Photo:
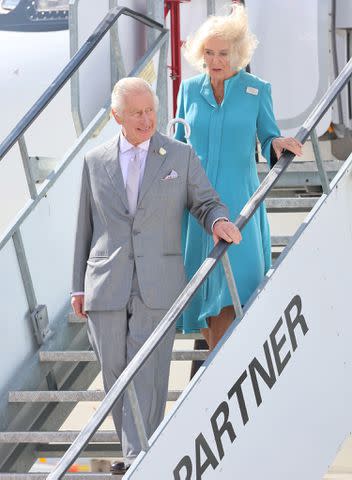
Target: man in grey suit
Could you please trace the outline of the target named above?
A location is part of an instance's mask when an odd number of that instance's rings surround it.
[[[184,210],[188,208],[209,233],[213,233],[215,241],[221,238],[229,242],[239,243],[242,235],[228,219],[228,211],[212,188],[198,159],[190,146],[164,136],[156,131],[158,99],[148,83],[138,78],[124,78],[117,83],[112,94],[112,113],[121,128],[119,136],[89,152],[84,160],[74,259],[72,305],[76,315],[87,317],[89,338],[101,365],[105,392],[109,390],[129,362],[151,334],[185,285],[185,278],[181,246],[181,225]],[[168,387],[168,380],[174,332],[170,332],[135,378],[135,386],[147,434],[151,436],[163,417]],[[141,450],[128,399],[126,394],[114,407],[112,412],[116,429],[122,444],[124,463],[114,463],[112,473],[124,473]]]

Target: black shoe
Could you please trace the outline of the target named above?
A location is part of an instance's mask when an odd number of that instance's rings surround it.
[[[111,466],[110,471],[112,475],[121,475],[125,474],[128,469],[129,469],[130,465],[125,465],[125,463],[116,461]]]

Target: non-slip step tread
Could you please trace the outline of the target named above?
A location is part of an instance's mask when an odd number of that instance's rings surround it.
[[[8,402],[13,403],[42,402],[46,403],[51,402],[74,402],[97,401],[99,402],[103,400],[105,396],[105,392],[101,390],[88,390],[84,391],[9,391]],[[181,393],[181,390],[172,390],[168,392],[168,401],[174,401],[178,399]]]
[[[45,362],[88,362],[97,361],[96,354],[92,351],[40,351],[39,354],[40,361]],[[205,360],[209,354],[209,350],[174,350],[172,353],[172,360],[177,361],[182,361]]]
[[[8,432],[0,432],[0,443],[40,443],[63,442],[67,442],[72,443],[77,437],[80,432],[78,431],[53,431],[49,432],[43,431],[24,431],[12,432],[6,431]],[[118,443],[119,440],[115,431],[97,431],[90,441],[91,443],[95,442],[99,443],[100,442]]]
[[[315,161],[292,161],[288,167],[284,174],[291,172],[301,172],[303,173],[318,172],[317,165]],[[341,160],[324,160],[323,162],[324,168],[326,172],[337,172],[345,162]],[[269,172],[269,167],[266,162],[261,162],[257,164],[257,168],[258,172]]]
[[[266,207],[269,212],[281,212],[293,211],[291,212],[307,211],[311,210],[319,199],[321,197],[268,197],[265,201]]]
[[[305,206],[309,207],[314,206],[317,201],[320,197],[268,197],[265,201],[267,206],[269,207],[282,205],[283,206]]]
[[[109,443],[103,442],[101,443],[89,443],[79,455],[80,458],[114,458],[123,457],[121,443]],[[35,446],[34,451],[38,459],[39,458],[61,458],[70,447],[72,442],[67,443],[39,443]]]
[[[289,242],[291,238],[291,236],[284,236],[276,235],[271,237],[271,245],[274,246],[286,246]]]
[[[108,478],[115,480],[118,480],[123,477],[118,475],[112,477],[110,473],[71,473],[63,476],[62,478],[66,480],[104,480]],[[48,473],[0,473],[0,480],[46,480]]]

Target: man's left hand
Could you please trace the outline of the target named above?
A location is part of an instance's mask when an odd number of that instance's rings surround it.
[[[237,227],[231,222],[224,220],[219,220],[214,224],[213,231],[213,235],[214,243],[217,244],[220,239],[222,239],[229,243],[239,244],[242,239],[241,233]]]

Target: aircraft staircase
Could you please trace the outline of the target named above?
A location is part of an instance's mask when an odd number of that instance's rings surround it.
[[[13,473],[28,470],[38,458],[60,457],[78,435],[78,431],[63,431],[59,428],[79,402],[101,402],[105,396],[104,391],[89,389],[99,372],[99,366],[87,338],[85,321],[76,317],[69,311],[63,314],[59,324],[62,338],[53,340],[49,344],[45,342],[35,355],[37,359],[37,369],[41,371],[41,382],[37,383],[39,372],[32,371],[33,380],[29,382],[30,388],[23,384],[8,392],[8,408],[15,408],[17,413],[13,421],[0,434],[0,442],[2,453],[2,465],[1,469],[0,478],[17,480],[28,479],[36,480],[46,478],[45,474]],[[321,182],[315,162],[294,162],[283,176],[282,181],[267,200],[268,213],[293,213],[310,211],[321,196]],[[81,456],[93,458],[118,458],[121,454],[120,444],[115,431],[107,430],[99,430]],[[184,335],[180,333],[175,336],[178,341],[174,347],[172,358],[173,362],[184,361],[204,361],[208,355],[207,350],[180,349],[181,341],[201,338],[197,335]],[[289,243],[290,237],[286,235],[272,236],[273,258],[273,265],[284,247]],[[21,431],[21,420],[18,416],[23,408],[28,409],[26,416],[31,415],[30,410],[41,411],[39,416],[32,424],[24,423],[25,429]],[[334,160],[325,162],[326,170],[330,182],[344,162]],[[95,480],[106,478],[109,474],[102,473],[88,474],[72,473],[64,478],[88,478]],[[168,402],[175,402],[181,394],[181,390],[169,390]],[[258,168],[261,178],[267,171],[267,166],[259,163]],[[314,193],[309,192],[314,188]]]
[[[0,356],[3,365],[11,357],[19,355],[18,361],[11,360],[8,375],[3,377],[0,404],[0,479],[36,479],[48,478],[46,473],[27,473],[39,457],[61,457],[79,436],[79,431],[67,431],[59,429],[79,402],[100,402],[106,398],[103,391],[89,389],[99,373],[99,366],[88,342],[85,323],[70,313],[68,294],[71,256],[65,252],[72,252],[75,196],[84,152],[114,134],[116,127],[113,121],[106,122],[106,111],[100,113],[87,127],[46,184],[39,191],[36,186],[30,204],[26,206],[0,241],[0,270],[7,273],[1,279],[1,315],[8,326],[1,342],[4,354]],[[184,394],[179,390],[170,390],[168,400],[175,403],[182,394],[182,400],[151,440],[151,448],[129,472],[127,478],[170,478],[187,480],[193,478],[229,478],[227,466],[222,467],[206,441],[197,445],[203,456],[195,461],[188,453],[178,459],[179,447],[190,442],[179,433],[170,437],[168,429],[172,432],[178,416],[193,394],[193,413],[197,401],[212,396],[210,390],[218,389],[218,383],[207,383],[206,376],[216,369],[218,378],[227,379],[221,372],[233,348],[235,358],[242,362],[245,342],[234,348],[235,337],[240,334],[249,342],[253,327],[253,315],[262,315],[256,306],[274,286],[276,263],[281,268],[290,257],[305,230],[301,228],[293,240],[286,234],[272,236],[274,267],[245,310],[244,322],[236,322],[214,353],[208,357],[207,350],[180,349],[179,342],[173,352],[172,362],[206,360],[205,367],[200,369]],[[342,168],[339,181],[350,175],[350,163],[334,160],[319,162],[292,162],[265,200],[269,214],[308,212],[313,208],[310,221],[325,208],[325,204],[338,190],[338,181],[331,193],[329,184]],[[117,457],[121,449],[115,432],[101,429],[96,432],[89,445],[80,456],[91,457]],[[171,441],[177,443],[177,449],[172,446],[174,465],[167,473],[152,473],[154,451],[167,457]],[[224,434],[233,442],[225,401],[217,412],[224,420],[215,441],[221,461],[225,454],[221,441]],[[0,146],[1,158],[23,135],[28,126],[22,125],[20,130]],[[64,478],[86,478],[99,480],[111,475],[104,473],[69,473]],[[193,424],[192,430],[197,429],[208,408],[205,402],[198,420],[185,415]],[[267,166],[259,162],[258,167],[259,176],[263,181],[268,171]],[[132,74],[138,74],[149,60],[147,56]],[[312,131],[312,143],[319,158],[318,144]],[[281,477],[262,475],[264,479],[292,478],[281,473]],[[176,340],[200,338],[178,334]],[[270,375],[261,373],[266,383],[270,383]],[[18,353],[23,346],[27,348],[25,356]],[[46,308],[37,301],[37,297],[45,300]],[[318,478],[304,473],[299,478]],[[239,389],[231,391],[240,399]],[[164,450],[157,450],[158,442],[163,445]],[[242,474],[241,478],[255,478]],[[273,346],[275,334],[270,337]],[[245,412],[241,409],[243,424]],[[280,365],[280,356],[275,361]],[[98,129],[100,134],[92,136]],[[295,338],[291,331],[291,342]]]

